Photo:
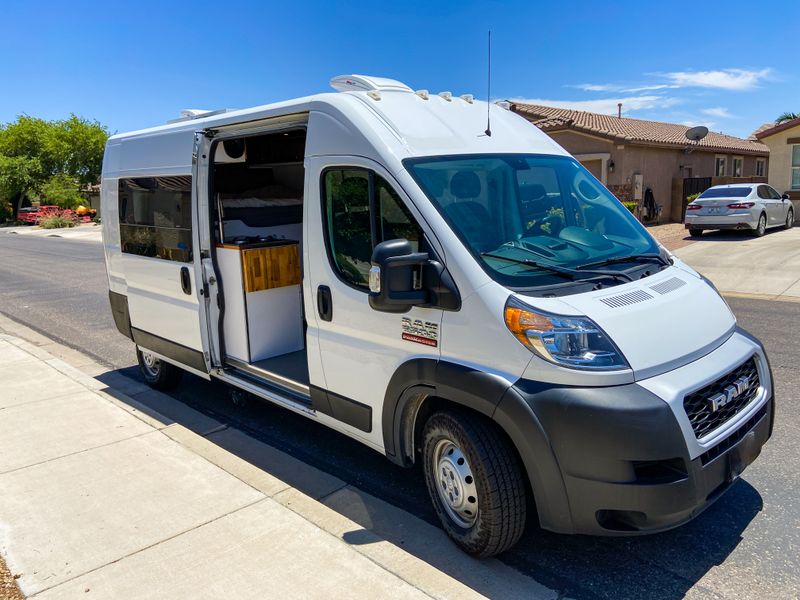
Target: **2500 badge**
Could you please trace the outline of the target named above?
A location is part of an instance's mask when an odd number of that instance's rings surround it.
[[[437,348],[438,342],[439,325],[437,323],[403,317],[401,322],[402,332],[401,339]]]

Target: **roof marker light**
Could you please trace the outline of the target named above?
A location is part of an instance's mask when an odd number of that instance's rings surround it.
[[[375,90],[367,91],[367,95],[374,100],[377,101],[381,100],[381,95],[379,91]]]
[[[415,91],[415,94],[424,100],[428,100],[429,98],[429,91],[426,89],[422,89]]]
[[[474,102],[474,96],[471,94],[464,94],[459,97],[468,103],[471,104],[475,103]]]
[[[507,101],[498,101],[494,103],[501,108],[505,109],[506,110],[510,110],[511,106],[511,103]]]
[[[441,92],[437,95],[439,96],[445,100],[449,102],[452,101],[452,93],[448,91],[444,91],[446,92]]]

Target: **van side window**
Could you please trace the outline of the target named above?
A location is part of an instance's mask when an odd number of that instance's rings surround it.
[[[121,251],[125,253],[180,262],[192,262],[191,210],[191,176],[178,176],[176,177],[157,177],[120,179],[118,191]]]
[[[424,239],[421,229],[402,202],[396,191],[379,175],[364,169],[333,169],[325,172],[324,177],[323,194],[326,223],[327,241],[333,265],[340,277],[350,284],[366,290],[368,286],[368,276],[372,251],[376,244],[391,239],[404,238],[410,241],[416,252]]]

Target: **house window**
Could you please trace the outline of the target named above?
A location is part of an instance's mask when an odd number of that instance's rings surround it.
[[[715,176],[725,176],[726,172],[726,156],[715,156],[715,168],[714,172]]]
[[[743,157],[733,157],[732,162],[732,177],[742,177],[743,171]]]
[[[765,159],[757,159],[756,162],[756,176],[763,177],[765,174],[765,163],[766,163]]]
[[[800,145],[794,145],[792,153],[792,174],[791,187],[793,190],[800,189]]]
[[[191,201],[191,176],[176,176],[174,177],[151,177],[120,179],[118,191],[120,239],[121,251],[125,253],[180,262],[192,262]]]

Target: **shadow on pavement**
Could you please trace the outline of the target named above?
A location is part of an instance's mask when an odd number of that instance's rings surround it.
[[[752,232],[745,230],[734,231],[726,230],[705,230],[701,237],[691,237],[687,236],[685,239],[697,242],[740,242],[759,239],[752,234]],[[765,236],[773,235],[785,230],[779,227],[767,229]]]
[[[143,405],[194,431],[205,435],[206,439],[319,501],[364,528],[343,533],[344,542],[359,546],[375,541],[371,531],[488,598],[498,598],[554,596],[535,582],[557,591],[559,598],[681,598],[712,568],[721,564],[740,542],[743,531],[762,508],[762,497],[748,482],[739,479],[719,500],[691,523],[671,531],[642,537],[597,537],[560,535],[541,530],[532,518],[519,544],[496,560],[476,561],[463,554],[445,537],[432,510],[420,469],[405,470],[395,466],[378,453],[342,435],[277,406],[254,401],[243,407],[232,405],[226,385],[187,375],[178,389],[167,395],[147,389],[141,382],[136,368],[102,374],[97,379],[113,386],[129,381],[128,394]]]

